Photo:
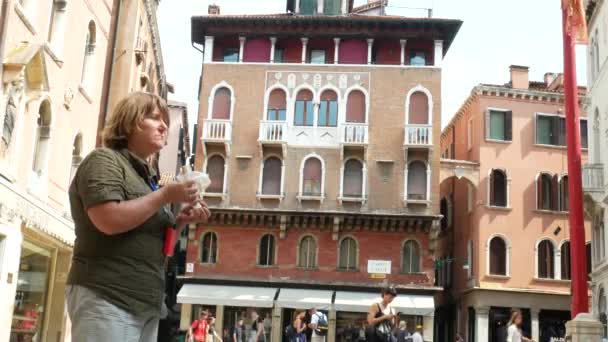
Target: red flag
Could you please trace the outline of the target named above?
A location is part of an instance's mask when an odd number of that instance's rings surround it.
[[[572,36],[576,43],[583,44],[587,44],[588,40],[587,28],[583,0],[562,0],[562,9],[567,10],[567,18],[565,23],[564,23],[566,31],[570,35]]]

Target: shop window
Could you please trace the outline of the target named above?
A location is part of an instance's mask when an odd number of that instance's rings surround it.
[[[565,241],[562,245],[560,249],[561,261],[561,279],[564,280],[569,280],[571,279],[570,250],[570,243],[569,241]]]
[[[552,243],[548,240],[544,240],[539,243],[538,248],[537,254],[538,264],[538,278],[545,279],[553,279],[555,267],[554,262],[554,247]]]
[[[304,89],[299,91],[296,97],[295,105],[294,126],[313,126],[314,122],[314,113],[313,94],[310,90]]]
[[[66,14],[67,0],[54,0],[53,3],[53,7],[51,21],[51,28],[49,36],[49,42],[52,49],[54,53],[61,55],[63,52],[64,41],[66,20]]]
[[[357,245],[356,241],[352,238],[345,238],[340,242],[339,251],[339,266],[338,266],[340,270],[348,270],[353,271],[357,269]]]
[[[425,163],[421,161],[413,161],[408,164],[407,185],[407,200],[427,200],[427,167]]]
[[[569,210],[569,205],[568,184],[568,176],[563,176],[559,181],[559,210],[564,212],[568,212]]]
[[[268,101],[268,106],[267,121],[286,121],[286,94],[284,90],[280,89],[274,89],[270,94]]]
[[[346,117],[346,121],[349,123],[366,123],[366,108],[367,108],[365,95],[362,91],[354,90],[349,93],[347,100]]]
[[[39,177],[45,172],[47,166],[49,150],[50,138],[51,112],[51,105],[48,100],[44,100],[39,107],[39,113],[37,121],[37,126],[35,150],[32,168],[33,172]]]
[[[225,166],[225,160],[222,156],[218,155],[214,155],[208,159],[207,164],[207,168],[206,170],[210,178],[211,183],[205,192],[212,193],[217,193],[219,194],[224,193]]]
[[[512,141],[512,111],[494,110],[488,110],[486,116],[486,138],[490,140],[505,141]]]
[[[207,264],[215,264],[217,261],[217,235],[212,232],[208,232],[203,235],[202,242],[201,258],[201,262]]]
[[[72,154],[70,173],[69,180],[69,184],[71,184],[73,178],[79,166],[83,159],[82,154],[82,133],[78,133],[74,140]]]
[[[426,64],[426,56],[425,52],[421,51],[412,51],[410,54],[410,65],[415,66],[425,66]]]
[[[427,96],[423,91],[417,91],[412,93],[409,99],[408,118],[408,124],[413,125],[429,125],[429,100]]]
[[[230,90],[226,87],[221,87],[215,91],[213,100],[213,104],[212,119],[225,120],[231,120],[232,95]]]
[[[553,176],[549,174],[545,173],[541,173],[537,178],[537,209],[542,210],[551,210],[556,211],[558,208],[558,184],[557,175]]]
[[[260,241],[259,258],[258,262],[260,266],[270,266],[275,265],[275,237],[271,234],[265,234]]]
[[[11,336],[10,340],[21,341],[32,341],[42,337],[44,324],[44,319],[47,307],[47,302],[49,278],[51,273],[52,255],[51,251],[37,245],[28,241],[23,241],[21,247],[21,254],[19,267],[18,278],[14,283],[16,284],[16,290],[11,329]]]
[[[321,95],[319,107],[319,111],[317,125],[321,127],[337,127],[338,113],[338,104],[337,95],[334,91],[330,90],[325,90]]]
[[[302,194],[305,196],[321,196],[322,194],[323,169],[322,162],[318,158],[312,157],[307,159],[304,166],[303,175]]]
[[[419,244],[415,241],[409,240],[404,243],[403,247],[402,256],[402,273],[420,273],[420,261],[421,253]]]
[[[321,49],[311,49],[309,53],[309,60],[310,64],[325,64],[326,62],[326,51]]]
[[[306,236],[300,241],[299,248],[299,259],[298,266],[302,268],[308,268],[308,269],[317,267],[316,261],[317,247],[315,239],[311,236]]]
[[[490,264],[489,270],[491,275],[496,275],[507,276],[507,247],[505,241],[500,237],[494,237],[490,242],[489,250],[490,254],[489,260]]]
[[[263,168],[262,191],[262,195],[281,195],[282,171],[282,162],[279,158],[275,157],[268,157],[264,162]]]
[[[508,205],[507,201],[508,183],[507,177],[505,171],[497,169],[493,169],[490,175],[489,183],[490,187],[489,191],[490,197],[489,201],[490,205],[496,207],[507,207]]]
[[[359,160],[355,159],[349,159],[344,165],[344,176],[343,193],[343,197],[362,198],[363,196],[363,164]]]
[[[92,91],[93,84],[95,84],[94,79],[94,75],[96,68],[95,63],[96,41],[96,26],[93,20],[89,22],[89,23],[85,47],[83,66],[82,68],[81,85],[88,91]]]

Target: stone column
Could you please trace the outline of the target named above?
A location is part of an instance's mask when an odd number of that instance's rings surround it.
[[[223,305],[219,305],[215,307],[215,331],[222,339],[224,336],[224,307]]]
[[[181,304],[181,311],[180,326],[180,330],[187,330],[190,328],[192,319],[192,304]]]
[[[594,319],[593,314],[581,313],[573,320],[566,323],[566,340],[570,342],[575,342],[602,341],[602,332],[603,328],[602,323]]]
[[[304,64],[306,63],[307,50],[308,38],[301,38],[302,46],[302,54],[301,63]]]
[[[337,315],[337,313],[335,309],[332,304],[332,306],[329,311],[328,320],[328,326],[327,341],[336,341]]]
[[[540,332],[539,321],[539,314],[540,310],[535,308],[531,308],[530,310],[531,316],[531,338],[535,341],[539,341]]]
[[[272,325],[271,338],[271,342],[278,342],[282,341],[282,308],[278,307],[275,307],[272,312],[273,312],[272,317]]]
[[[339,54],[340,40],[341,42],[340,38],[334,38],[334,45],[335,43],[334,52],[334,64],[338,64],[339,60]]]
[[[367,39],[368,47],[368,53],[367,60],[367,64],[371,64],[372,63],[372,59],[373,45],[374,39]]]
[[[405,50],[407,41],[406,39],[402,39],[400,40],[401,50],[401,56],[400,63],[402,66],[405,65]]]
[[[272,37],[270,38],[271,44],[270,61],[270,63],[274,63],[275,58],[276,44],[277,39],[276,37]]]
[[[204,63],[211,63],[213,60],[214,40],[214,36],[205,36],[204,60]]]
[[[246,41],[246,37],[239,37],[240,46],[239,47],[239,57],[238,62],[241,63],[243,62],[244,52],[245,43]]]
[[[434,64],[437,68],[442,66],[443,54],[443,40],[435,40]]]
[[[489,317],[489,308],[485,307],[475,307],[475,320],[476,318],[475,326],[476,332],[475,336],[477,341],[488,341],[489,333],[488,335]]]

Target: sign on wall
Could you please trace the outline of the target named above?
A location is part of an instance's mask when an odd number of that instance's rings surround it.
[[[391,274],[391,261],[389,260],[368,260],[368,273],[375,274]]]

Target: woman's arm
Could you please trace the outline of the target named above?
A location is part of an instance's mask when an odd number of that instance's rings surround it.
[[[263,333],[263,323],[258,322],[257,325],[257,331],[256,338],[256,342],[260,339],[259,338]]]
[[[374,326],[384,321],[389,320],[394,318],[394,315],[384,315],[380,317],[376,318],[375,316],[379,311],[378,305],[377,304],[373,304],[370,308],[368,314],[367,321],[369,325],[373,325]]]
[[[301,319],[296,319],[295,323],[294,324],[294,328],[295,328],[297,333],[302,333],[305,329],[306,328],[304,324],[303,325]]]

